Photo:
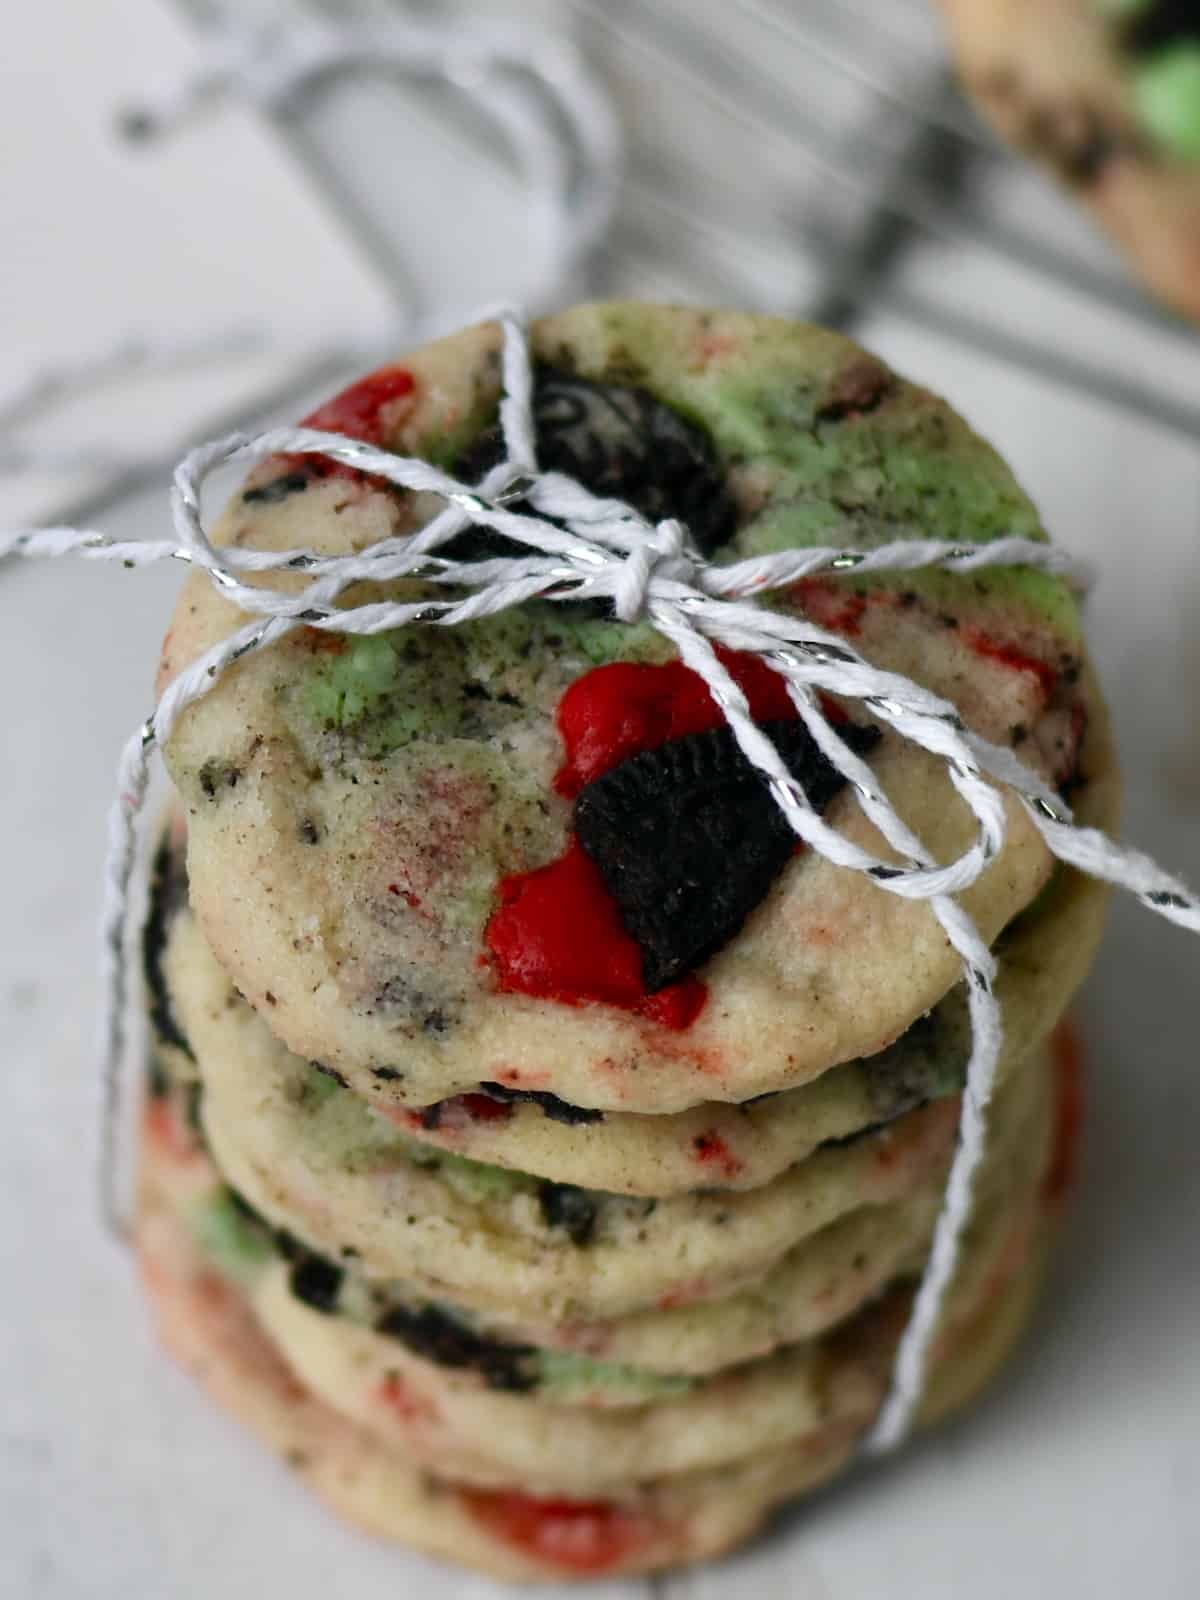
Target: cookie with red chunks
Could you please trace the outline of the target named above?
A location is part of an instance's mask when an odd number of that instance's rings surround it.
[[[143,1163],[135,1244],[146,1290],[167,1349],[210,1393],[321,1499],[356,1528],[503,1580],[563,1580],[637,1573],[713,1558],[751,1536],[779,1503],[813,1488],[843,1468],[853,1453],[859,1429],[834,1427],[745,1466],[628,1487],[612,1497],[535,1493],[529,1486],[481,1489],[414,1465],[410,1450],[390,1448],[315,1395],[297,1376],[262,1329],[244,1291],[214,1273],[181,1212],[175,1173],[159,1150],[149,1149]],[[992,1375],[1013,1343],[1030,1301],[1028,1267],[1019,1272],[948,1352],[930,1417],[951,1403],[960,1404]],[[840,1359],[880,1374],[895,1338],[875,1320],[854,1350],[841,1345]],[[395,1385],[388,1392],[393,1405],[403,1397]]]
[[[354,1092],[393,1112],[416,1111],[492,1083],[606,1114],[668,1113],[798,1088],[840,1063],[879,1053],[960,981],[959,965],[928,905],[902,899],[804,849],[790,856],[736,931],[689,975],[650,993],[639,949],[595,864],[574,841],[574,797],[604,766],[722,724],[706,686],[648,624],[615,625],[571,604],[540,603],[452,628],[413,627],[358,640],[305,628],[240,661],[178,720],[165,754],[187,811],[192,900],[207,940],[240,991],[293,1053],[338,1072]],[[713,459],[736,510],[734,536],[714,560],[836,541],[867,548],[905,533],[978,544],[1003,535],[1043,537],[1034,510],[998,457],[948,408],[842,337],[773,319],[663,306],[584,306],[532,326],[535,363],[602,388],[638,390],[705,433],[712,457],[695,470],[708,497]],[[1015,748],[1048,781],[1062,781],[1098,720],[1072,596],[1063,582],[1024,568],[974,574],[812,581],[763,600],[846,635],[870,660],[952,700],[976,733]],[[452,466],[497,421],[501,330],[488,323],[411,354],[373,418],[369,383],[346,415],[388,449]],[[426,525],[436,502],[333,474],[275,501],[235,501],[214,537],[240,546],[344,554]],[[875,777],[938,860],[967,849],[976,827],[940,763],[887,733],[870,756]],[[1046,882],[1052,859],[1021,805],[1008,796],[1009,836],[1003,855],[962,898],[989,943]],[[242,623],[240,614],[199,579],[189,583],[163,651],[161,683]],[[759,723],[788,716],[782,681],[760,661],[735,659]],[[827,823],[876,855],[887,848],[845,790],[830,801]],[[587,697],[581,727],[577,689],[606,673],[637,691]],[[361,586],[355,599],[423,597],[425,588]],[[514,932],[513,894],[538,907]],[[300,589],[299,572],[270,580]]]
[[[825,1454],[830,1425],[840,1424],[847,1443],[866,1426],[882,1399],[909,1296],[896,1289],[824,1339],[690,1390],[618,1409],[483,1388],[469,1369],[445,1368],[401,1348],[400,1341],[303,1306],[288,1288],[286,1272],[244,1241],[234,1259],[196,1222],[212,1193],[212,1171],[188,1152],[181,1159],[151,1136],[144,1157],[136,1239],[148,1289],[165,1320],[171,1342],[246,1419],[262,1426],[266,1398],[276,1403],[265,1433],[298,1469],[325,1486],[371,1485],[365,1501],[396,1517],[407,1502],[402,1477],[383,1495],[371,1450],[438,1475],[442,1512],[456,1482],[464,1504],[485,1503],[496,1525],[502,1500],[522,1499],[526,1521],[537,1504],[551,1517],[621,1505],[712,1530],[736,1512],[744,1485],[790,1492],[807,1480],[790,1475],[776,1484],[772,1467],[777,1455]],[[946,1384],[960,1400],[978,1378],[980,1323],[1008,1328],[999,1340],[984,1340],[990,1372],[1017,1330],[1006,1315],[1008,1286],[1023,1282],[1032,1260],[1027,1217],[987,1241],[973,1233],[966,1277],[937,1350],[931,1414],[942,1404]],[[337,1470],[323,1468],[321,1456],[334,1434],[311,1425],[317,1395],[329,1428],[350,1426],[360,1451],[337,1456]],[[420,1521],[400,1516],[392,1531],[419,1538]],[[1001,1270],[981,1270],[989,1256]]]
[[[639,1252],[670,1251],[669,1271],[651,1308],[613,1320],[554,1294],[540,1308],[522,1293],[522,1270],[502,1208],[478,1219],[507,1274],[499,1300],[476,1305],[471,1287],[443,1269],[427,1284],[396,1273],[400,1257],[381,1259],[343,1208],[338,1182],[316,1177],[331,1206],[319,1215],[292,1210],[297,1176],[316,1159],[329,1172],[310,1133],[297,1125],[294,1161],[276,1168],[269,1193],[251,1170],[252,1203],[225,1184],[193,1215],[194,1227],[218,1262],[242,1281],[251,1281],[271,1258],[278,1262],[278,1292],[320,1314],[374,1329],[451,1369],[470,1370],[494,1387],[542,1392],[557,1402],[626,1406],[687,1391],[689,1379],[751,1361],[834,1326],[920,1257],[937,1215],[944,1169],[932,1171],[900,1198],[889,1200],[869,1182],[862,1203],[800,1242],[762,1276],[743,1281],[747,1258],[739,1203],[707,1195],[691,1218],[676,1205],[641,1207],[638,1229],[626,1248]],[[1019,1150],[1033,1182],[1045,1161],[1034,1123],[1051,1096],[1036,1056],[996,1099],[992,1148],[978,1192],[980,1206],[1005,1214],[1012,1206],[1012,1160]],[[379,1146],[365,1147],[360,1135],[345,1153],[401,1202],[388,1210],[395,1245],[416,1225],[421,1196],[404,1192],[404,1169]],[[897,1162],[907,1164],[903,1138],[863,1141],[875,1148],[837,1154],[838,1165],[865,1155],[894,1189]],[[206,1125],[193,1121],[187,1086],[177,1086],[160,1110],[178,1119],[178,1138],[202,1156]],[[557,1186],[555,1228],[578,1216],[578,1199],[607,1235],[611,1221],[598,1213],[603,1197]],[[723,1274],[694,1231],[703,1211],[722,1235],[734,1231],[731,1280]],[[784,1197],[793,1218],[807,1210],[814,1191],[807,1178]],[[219,1138],[212,1147],[239,1183],[246,1171]],[[566,1259],[582,1264],[592,1246],[591,1237],[566,1241]],[[457,1225],[438,1207],[443,1262]],[[602,1274],[619,1267],[607,1240],[597,1238]],[[828,1163],[817,1158],[812,1176],[834,1177]],[[435,1294],[442,1307],[437,1316],[421,1314]]]
[[[231,1186],[274,1227],[331,1262],[352,1262],[372,1279],[403,1281],[415,1293],[485,1310],[500,1307],[533,1321],[614,1317],[685,1294],[692,1301],[720,1295],[734,1284],[766,1271],[826,1225],[864,1206],[886,1206],[941,1178],[959,1115],[953,1097],[906,1112],[851,1146],[793,1150],[793,1164],[771,1183],[736,1191],[723,1188],[724,1175],[737,1172],[733,1152],[714,1162],[710,1144],[691,1161],[692,1191],[661,1198],[604,1192],[471,1160],[416,1139],[405,1118],[387,1118],[309,1064],[281,1050],[262,1020],[236,993],[212,956],[188,964],[187,981],[172,991],[196,1053],[203,1088],[198,1117],[208,1150]],[[337,1291],[326,1266],[294,1256],[306,1290],[318,1298]],[[177,973],[189,923],[176,926],[168,966]]]
[[[599,868],[624,923],[641,948],[644,988],[652,994],[695,970],[737,933],[797,848],[797,838],[771,794],[766,781],[741,752],[731,728],[724,727],[665,744],[620,763],[584,787],[575,803],[575,829],[583,849]],[[763,729],[817,813],[823,813],[845,782],[799,720],[764,724]],[[840,732],[845,743],[858,755],[869,753],[880,740],[879,729],[848,724]]]
[[[1044,167],[1089,208],[1113,236],[1151,291],[1189,319],[1200,319],[1200,14],[1193,0],[942,0],[964,83],[986,117],[1005,138]]]

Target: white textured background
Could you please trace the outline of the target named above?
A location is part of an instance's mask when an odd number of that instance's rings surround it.
[[[4,759],[0,798],[0,1027],[6,1083],[0,1131],[0,1595],[32,1600],[425,1596],[482,1600],[493,1587],[346,1534],[157,1353],[125,1259],[102,1235],[94,1213],[93,926],[111,768],[120,741],[143,714],[173,574],[8,566],[0,571],[0,673]],[[984,1405],[901,1460],[826,1494],[749,1553],[717,1569],[658,1586],[677,1600],[732,1594],[795,1600],[1008,1600],[1014,1593],[1108,1600],[1190,1600],[1200,1592],[1200,1079],[1196,1034],[1200,944],[1121,904],[1083,1011],[1093,1071],[1085,1173],[1053,1292],[1024,1357]],[[295,340],[379,320],[389,298],[356,251],[336,237],[289,154],[250,112],[232,111],[150,151],[124,152],[109,137],[113,106],[190,59],[190,31],[166,0],[40,0],[8,18],[0,64],[0,376],[95,347],[123,327],[192,332],[259,315]],[[1091,634],[1113,703],[1128,770],[1127,835],[1200,882],[1200,457],[1195,440],[1142,423],[879,312],[859,331],[900,367],[944,390],[1010,457],[1062,543],[1103,563]],[[809,181],[753,127],[726,125],[682,80],[651,70],[652,93],[604,29],[587,34],[657,158],[717,164],[710,213],[726,231],[691,238],[635,186],[608,282],[641,294],[730,295],[771,307],[802,306],[811,278],[783,223]],[[513,286],[519,235],[503,218],[508,182],[456,121],[440,132],[436,110],[375,84],[326,107],[321,137],[345,158],[369,157],[367,190],[396,235],[419,245],[428,282],[449,284],[464,307]],[[1079,307],[970,248],[923,251],[902,280],[916,292],[1020,323],[1176,396],[1200,402],[1198,345]],[[266,361],[73,407],[42,440],[120,439],[135,425],[165,443],[276,368]],[[995,212],[1078,235],[1060,204],[1030,180],[998,175]],[[105,514],[105,530],[127,537],[165,530],[162,486]],[[448,170],[488,224],[490,250],[467,252],[446,202]],[[0,519],[52,504],[54,483],[0,483]],[[738,40],[779,80],[779,43],[746,25]],[[730,6],[663,3],[701,22],[730,25]],[[511,9],[569,25],[579,7],[514,2]],[[598,1586],[597,1597],[642,1593],[642,1585]],[[604,13],[625,22],[639,7],[613,3]],[[757,79],[746,75],[746,105],[758,105]]]

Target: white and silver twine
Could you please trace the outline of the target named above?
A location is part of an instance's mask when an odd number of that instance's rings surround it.
[[[1073,580],[1079,573],[1069,558],[1045,544],[1009,537],[977,548],[918,538],[864,550],[831,546],[772,554],[717,567],[703,560],[677,520],[651,524],[623,502],[600,499],[566,476],[538,472],[531,409],[531,366],[523,318],[507,309],[497,315],[503,332],[503,397],[500,410],[506,457],[477,484],[464,484],[425,461],[401,457],[340,435],[301,427],[232,435],[191,451],[177,468],[171,498],[175,539],[121,544],[97,532],[55,527],[0,536],[0,555],[77,556],[131,566],[178,559],[201,571],[252,619],[182,671],[123,750],[111,817],[102,920],[106,1202],[117,1219],[115,1142],[126,1055],[132,929],[130,888],[152,756],[187,708],[210,691],[231,663],[274,643],[299,626],[363,636],[414,625],[450,627],[538,599],[566,604],[608,598],[619,620],[653,625],[706,683],[747,759],[762,774],[789,825],[806,845],[836,865],[867,875],[881,892],[927,901],[961,959],[973,1031],[958,1143],[928,1262],[896,1359],[891,1390],[866,1444],[875,1453],[896,1446],[911,1427],[972,1200],[1002,1037],[1001,1011],[991,989],[997,964],[976,927],[954,896],[974,882],[1001,850],[1007,833],[1002,785],[1013,791],[1055,858],[1125,889],[1184,928],[1200,932],[1200,899],[1149,859],[1075,823],[1063,801],[1011,753],[968,730],[953,705],[901,676],[879,669],[845,641],[806,619],[758,607],[755,597],[819,574],[895,572],[937,568],[957,573],[1019,564]],[[407,490],[439,496],[445,508],[416,534],[392,537],[350,557],[215,547],[203,528],[200,488],[214,469],[278,454],[318,454]],[[939,865],[896,813],[867,763],[854,754],[819,709],[820,692],[854,701],[901,737],[938,757],[976,820],[975,837],[957,859]],[[784,679],[797,714],[898,858],[883,861],[823,822],[763,730],[752,721],[746,699],[715,653],[716,645],[757,655]],[[526,554],[465,563],[438,554],[441,547],[470,525],[488,527],[525,548]],[[338,610],[338,596],[353,582],[423,578],[434,596],[415,602],[382,601]],[[248,575],[303,572],[310,581],[299,594],[247,583]]]

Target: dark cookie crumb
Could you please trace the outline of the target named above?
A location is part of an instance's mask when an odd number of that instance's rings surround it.
[[[263,503],[270,504],[281,502],[293,494],[304,491],[310,482],[309,473],[294,471],[275,479],[263,486],[244,492],[242,496],[243,504]]]
[[[604,1121],[603,1111],[575,1106],[548,1092],[514,1089],[495,1082],[487,1081],[479,1085],[480,1092],[495,1100],[505,1103],[526,1102],[537,1106],[549,1120],[568,1126],[594,1124]]]
[[[863,355],[854,359],[836,375],[827,398],[816,412],[816,422],[838,422],[875,411],[895,388],[895,377],[883,363],[868,355]]]
[[[188,888],[186,865],[182,851],[173,847],[165,833],[153,857],[149,889],[149,907],[142,938],[143,971],[149,999],[148,1016],[154,1035],[164,1044],[179,1050],[190,1060],[195,1060],[193,1050],[176,1017],[168,987],[163,963],[170,925],[174,917],[187,904]]]
[[[397,1339],[419,1356],[446,1368],[474,1370],[482,1376],[489,1387],[507,1392],[526,1392],[536,1387],[539,1379],[531,1368],[531,1360],[536,1354],[535,1347],[509,1343],[477,1334],[440,1307],[431,1304],[417,1309],[396,1305],[385,1312],[375,1325],[378,1332]]]
[[[231,763],[217,758],[211,758],[203,764],[199,771],[198,778],[201,789],[206,798],[213,800],[222,788],[235,789],[240,779],[240,769]]]
[[[563,1229],[575,1246],[586,1247],[593,1238],[600,1203],[595,1195],[573,1185],[553,1183],[547,1180],[540,1183],[538,1192],[539,1206],[544,1220],[550,1227]]]
[[[342,1268],[325,1257],[312,1253],[306,1253],[292,1265],[289,1281],[292,1295],[316,1310],[330,1315],[336,1308],[344,1275]]]
[[[410,977],[399,974],[388,979],[379,989],[374,999],[374,1008],[387,1013],[402,1013],[406,1020],[416,1024],[428,1037],[441,1038],[452,1032],[460,1020],[457,1011],[447,1004],[448,995],[438,992],[436,982],[427,987],[415,982]]]
[[[931,1097],[958,1090],[965,1080],[966,1047],[956,1059],[944,1017],[936,1008],[918,1017],[894,1043],[860,1063],[879,1115],[870,1127],[831,1144],[847,1143],[926,1103]]]

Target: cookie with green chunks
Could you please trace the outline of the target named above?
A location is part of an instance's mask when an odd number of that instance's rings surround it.
[[[533,1320],[612,1317],[677,1297],[711,1298],[760,1275],[802,1241],[850,1210],[899,1198],[945,1169],[957,1126],[958,1098],[945,1098],[844,1143],[830,1143],[757,1190],[698,1190],[660,1200],[584,1189],[469,1160],[413,1140],[389,1118],[298,1058],[279,1050],[269,1031],[249,1008],[239,1008],[229,981],[212,961],[208,987],[174,988],[197,1056],[203,1089],[199,1114],[215,1161],[235,1189],[272,1222],[336,1259],[349,1250],[367,1276],[408,1281],[418,1292],[482,1309],[507,1308]]]
[[[1007,140],[1043,165],[1106,226],[1153,293],[1186,317],[1200,319],[1200,16],[1191,0],[942,0],[964,83],[987,118]]]
[[[149,1125],[144,1142],[135,1241],[143,1281],[167,1349],[201,1379],[214,1399],[242,1421],[324,1500],[356,1526],[502,1578],[571,1578],[639,1572],[706,1559],[749,1537],[774,1507],[834,1475],[847,1462],[870,1416],[832,1420],[792,1443],[724,1468],[647,1481],[641,1472],[602,1499],[533,1493],[524,1482],[484,1489],[414,1464],[410,1449],[395,1449],[318,1398],[286,1364],[257,1321],[244,1293],[203,1255],[184,1213],[197,1197],[196,1150],[180,1150]],[[1044,1262],[1048,1229],[1043,1223],[1021,1251],[1010,1250],[1004,1273],[995,1275],[977,1306],[943,1336],[921,1419],[928,1424],[968,1400],[998,1370],[1026,1322]],[[841,1332],[829,1353],[842,1397],[873,1381],[877,1407],[904,1313],[904,1299],[890,1296]]]
[[[481,1484],[515,1477],[528,1486],[601,1493],[620,1486],[633,1471],[623,1452],[643,1449],[642,1470],[652,1476],[699,1470],[756,1453],[811,1425],[810,1409],[829,1403],[820,1342],[809,1341],[698,1384],[666,1380],[595,1361],[580,1373],[578,1357],[564,1359],[547,1384],[489,1383],[489,1373],[462,1359],[470,1344],[464,1327],[455,1342],[443,1327],[438,1339],[414,1351],[389,1319],[370,1329],[350,1294],[312,1295],[313,1263],[290,1238],[277,1245],[268,1229],[231,1198],[212,1171],[213,1189],[184,1211],[195,1238],[214,1266],[246,1290],[261,1325],[302,1380],[330,1403],[411,1450],[417,1458]],[[973,1304],[1013,1233],[1014,1221],[1028,1215],[1047,1163],[1052,1110],[1050,1065],[1043,1053],[1026,1078],[1038,1091],[1016,1128],[1009,1124],[1013,1100],[998,1108],[996,1153],[972,1228],[962,1270],[962,1289]],[[352,1280],[354,1274],[326,1261],[321,1276]],[[596,1409],[617,1413],[602,1421]]]
[[[784,1446],[852,1403],[827,1359],[829,1337],[792,1342],[771,1354],[674,1388],[648,1374],[639,1397],[635,1372],[599,1361],[591,1391],[585,1373],[570,1372],[574,1393],[541,1386],[522,1395],[483,1388],[471,1376],[436,1366],[397,1347],[395,1339],[342,1317],[322,1315],[298,1300],[278,1268],[260,1279],[253,1292],[254,1313],[293,1371],[320,1397],[392,1445],[458,1477],[487,1485],[514,1480],[537,1491],[604,1495],[620,1489],[634,1476],[671,1476],[733,1464]],[[979,1302],[1020,1221],[1031,1217],[1050,1142],[1050,1097],[1043,1096],[1019,1160],[1008,1164],[1004,1183],[971,1233],[945,1319],[952,1324]],[[1049,1075],[1043,1058],[1035,1074],[1045,1083]]]
[[[797,1247],[757,1282],[716,1300],[673,1304],[610,1321],[531,1325],[499,1312],[473,1318],[477,1327],[512,1342],[535,1340],[541,1348],[591,1355],[627,1370],[699,1377],[764,1357],[781,1347],[818,1336],[872,1300],[890,1282],[915,1272],[923,1260],[941,1198],[941,1182],[932,1179],[902,1201],[854,1210]],[[1045,1159],[1045,1085],[1032,1061],[1003,1092],[996,1134],[980,1182],[972,1228],[989,1228],[997,1214],[1013,1215],[1018,1208],[1012,1196],[1026,1192],[1030,1175],[1040,1171]]]
[[[969,1024],[961,985],[879,1056],[837,1067],[806,1086],[737,1107],[714,1103],[660,1118],[588,1111],[534,1092],[511,1091],[496,1083],[424,1109],[395,1113],[402,1135],[486,1167],[497,1166],[585,1189],[661,1198],[710,1186],[744,1191],[769,1182],[823,1143],[851,1136],[960,1088],[969,1044]],[[1107,893],[1099,883],[1063,868],[1036,905],[1004,932],[997,946],[1001,972],[995,986],[1006,1026],[1002,1077],[1053,1029],[1089,967],[1102,929]],[[337,1093],[338,1079],[326,1071],[308,1072],[234,992],[186,910],[170,923],[169,971],[187,1009],[201,1017],[209,1052],[255,1066],[262,1082],[281,1072],[306,1085],[308,1098]],[[1080,822],[1108,829],[1116,822],[1115,795],[1096,782],[1085,787],[1078,812]],[[1088,747],[1099,754],[1108,730],[1097,725]],[[167,984],[163,991],[174,1013],[178,1007]]]
[[[805,1238],[754,1282],[715,1299],[702,1296],[704,1285],[690,1284],[649,1310],[607,1320],[573,1316],[565,1323],[521,1305],[473,1309],[448,1299],[420,1298],[408,1284],[365,1276],[358,1250],[341,1248],[336,1259],[313,1248],[311,1228],[306,1237],[272,1225],[236,1191],[220,1186],[196,1213],[197,1230],[240,1280],[262,1274],[267,1249],[282,1258],[291,1293],[304,1304],[387,1334],[413,1353],[501,1391],[546,1394],[560,1402],[625,1406],[688,1387],[699,1377],[764,1357],[780,1347],[814,1337],[849,1315],[922,1260],[940,1202],[943,1174],[933,1173],[901,1199],[859,1207]],[[988,1155],[977,1186],[977,1217],[1014,1209],[1013,1194],[1025,1191],[1044,1165],[1050,1075],[1041,1050],[1001,1090],[995,1104]],[[182,1084],[178,1104],[193,1139],[201,1135]]]
[[[303,630],[238,664],[180,721],[166,754],[188,814],[192,904],[218,959],[277,1036],[382,1106],[412,1110],[492,1082],[595,1110],[664,1113],[797,1087],[839,1063],[883,1050],[959,981],[959,966],[928,906],[887,894],[805,850],[792,855],[738,930],[695,971],[652,990],[641,950],[572,827],[579,792],[619,763],[720,724],[712,698],[658,635],[545,604],[450,630],[418,627],[360,642]],[[832,538],[866,547],[905,532],[976,542],[1011,533],[1041,536],[1035,513],[998,458],[947,408],[838,336],[766,318],[637,305],[583,307],[534,325],[536,359],[595,383],[639,388],[705,432],[737,509],[737,532],[717,559]],[[985,737],[1012,744],[1052,782],[1076,780],[1080,740],[1095,709],[1072,601],[1061,583],[1022,570],[981,577],[806,585],[779,599],[854,637],[874,659],[947,695]],[[412,387],[386,411],[379,436],[391,448],[451,461],[495,421],[499,330],[486,324],[418,352],[406,363]],[[422,524],[431,507],[363,480],[329,475],[277,502],[234,500],[217,539],[343,553]],[[868,758],[903,816],[942,858],[967,846],[975,826],[935,759],[886,736]],[[1052,863],[1029,820],[1013,800],[1004,855],[962,899],[989,941],[1042,888]],[[187,587],[163,655],[162,682],[237,624],[239,615],[200,581]],[[780,680],[755,660],[729,661],[763,722],[789,715]],[[850,839],[888,853],[845,790],[831,797],[827,818]]]

